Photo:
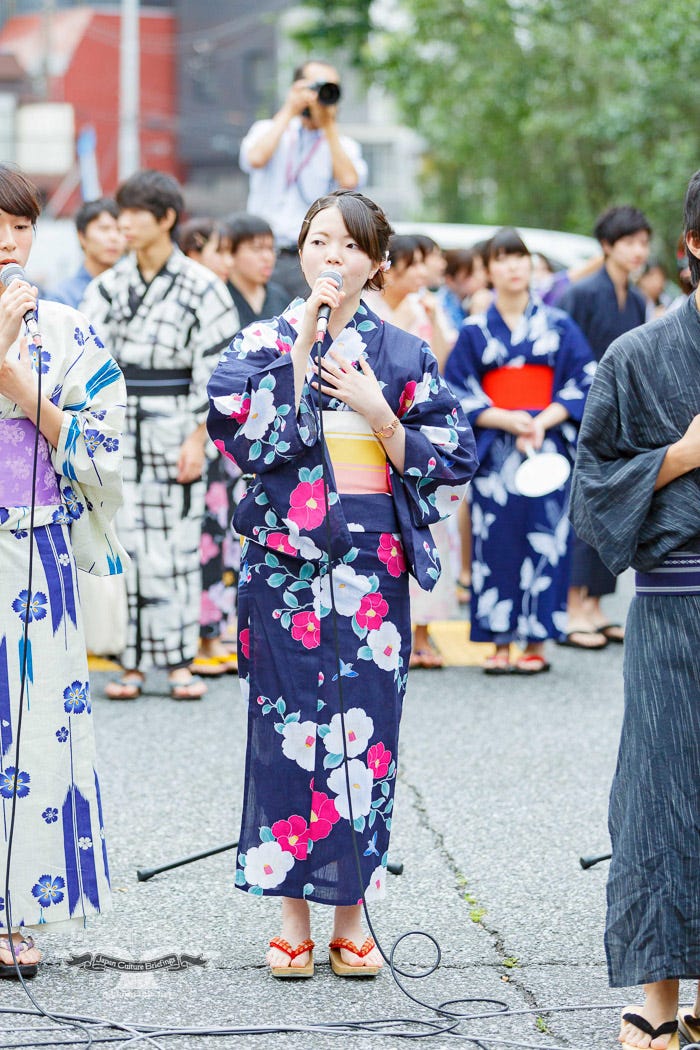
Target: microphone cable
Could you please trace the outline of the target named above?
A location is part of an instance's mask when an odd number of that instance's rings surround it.
[[[400,977],[411,980],[429,977],[438,969],[442,955],[440,946],[434,935],[419,929],[407,931],[396,939],[387,954],[375,930],[366,899],[358,839],[358,833],[355,827],[352,805],[345,721],[345,710],[338,627],[338,615],[335,600],[333,581],[332,537],[330,523],[329,487],[326,467],[327,453],[323,415],[323,396],[321,390],[322,340],[317,338],[314,347],[317,375],[316,406],[321,448],[322,474],[325,514],[326,538],[334,654],[338,687],[338,699],[343,745],[343,758],[352,846],[359,888],[359,894],[368,929],[382,957],[389,967],[393,979],[404,995],[419,1006],[435,1011],[449,1019],[458,1016],[449,1011],[423,1001],[409,991],[401,982]],[[419,937],[428,940],[435,950],[435,960],[424,969],[416,973],[405,970],[398,966],[395,960],[397,949],[406,939]],[[492,999],[469,999],[461,1001],[497,1007],[497,1013],[508,1009],[503,1001]],[[453,1031],[459,1020],[454,1020],[443,1028],[444,1033]]]

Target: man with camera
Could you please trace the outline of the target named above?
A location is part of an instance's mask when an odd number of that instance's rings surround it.
[[[311,202],[335,188],[356,189],[366,182],[367,168],[356,140],[339,134],[336,122],[336,112],[341,93],[339,73],[325,62],[312,60],[295,70],[293,83],[282,106],[272,119],[256,121],[242,142],[239,161],[241,169],[251,176],[247,210],[266,219],[273,229],[278,257],[272,280],[283,285],[291,296],[306,296],[309,292],[298,262],[297,239],[303,218]]]

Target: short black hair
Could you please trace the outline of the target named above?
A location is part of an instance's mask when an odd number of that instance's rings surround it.
[[[601,245],[604,241],[611,245],[615,244],[621,238],[642,231],[647,231],[651,236],[652,228],[647,218],[641,210],[630,205],[612,206],[602,213],[596,221],[593,233]]]
[[[420,247],[416,236],[407,234],[395,234],[390,237],[388,244],[389,259],[394,267],[404,262],[406,268],[412,264],[414,260],[416,251],[420,251]]]
[[[530,251],[515,228],[511,227],[502,227],[487,241],[484,251],[484,256],[487,264],[503,255],[509,255],[530,256]]]
[[[87,226],[96,219],[103,213],[107,213],[115,219],[118,219],[119,209],[115,200],[110,197],[103,197],[97,199],[85,202],[81,205],[74,216],[74,220],[76,228],[80,233],[85,233]]]
[[[38,189],[20,169],[12,165],[0,164],[0,209],[11,215],[27,217],[34,226],[41,212],[41,204]]]
[[[272,229],[265,219],[257,215],[246,212],[237,212],[226,217],[219,225],[219,231],[220,239],[230,246],[230,250],[235,253],[241,244],[261,236],[274,237]]]
[[[183,223],[179,228],[177,234],[177,242],[182,252],[186,255],[193,251],[200,253],[215,230],[215,224],[213,219],[206,217],[194,217]]]
[[[470,277],[473,273],[475,259],[481,258],[482,253],[478,246],[476,245],[465,249],[461,248],[449,249],[445,250],[444,255],[446,262],[446,276],[454,277],[459,273],[465,271]]]
[[[418,247],[424,258],[436,251],[441,252],[441,249],[438,243],[431,237],[425,234],[419,233],[414,235]]]
[[[700,238],[700,169],[691,176],[687,189],[684,202],[684,241],[687,246],[687,238],[689,234],[694,234],[696,238]],[[693,287],[697,287],[700,282],[700,260],[691,252],[687,250],[688,263]]]
[[[169,209],[174,209],[175,215],[174,230],[184,209],[184,199],[178,182],[173,176],[156,170],[149,169],[138,172],[126,179],[117,190],[116,201],[120,209],[138,209],[148,211],[159,221],[165,217]]]

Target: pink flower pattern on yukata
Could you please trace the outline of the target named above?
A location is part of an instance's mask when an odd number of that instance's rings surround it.
[[[318,647],[320,644],[320,623],[314,612],[304,611],[291,616],[291,633],[293,638],[298,641],[301,640],[305,648],[309,649]]]
[[[228,511],[229,501],[227,487],[224,482],[215,481],[210,484],[206,492],[205,499],[205,503],[208,510],[215,514]]]
[[[310,530],[315,528],[323,521],[325,514],[325,508],[323,480],[319,478],[312,482],[305,481],[299,483],[290,495],[290,505],[289,518],[301,529]]]
[[[200,562],[204,565],[219,554],[220,548],[215,542],[209,533],[202,533],[199,546]]]
[[[400,539],[395,534],[387,533],[380,534],[380,542],[377,552],[380,561],[385,564],[388,572],[394,577],[398,577],[406,571],[406,562],[402,545]]]
[[[239,632],[239,642],[242,654],[248,660],[250,653],[250,631],[248,627]]]
[[[372,771],[375,779],[381,779],[386,776],[392,759],[392,754],[385,747],[381,741],[369,747],[367,754],[367,765]]]
[[[296,554],[296,550],[291,544],[287,535],[281,532],[272,531],[267,534],[266,543],[268,547],[293,556]]]
[[[236,461],[233,455],[226,449],[223,441],[218,439],[213,442],[215,446],[221,455],[222,455],[230,461],[235,463]]]
[[[355,618],[359,626],[368,630],[375,630],[379,628],[388,612],[388,604],[382,596],[380,592],[376,591],[365,595],[362,599],[359,610],[357,612]]]
[[[414,381],[409,381],[406,384],[401,394],[397,414],[399,418],[402,418],[412,406],[414,400],[417,383]]]
[[[341,818],[333,799],[323,792],[313,790],[312,795],[310,824],[308,829],[309,837],[314,841],[320,840],[330,835],[332,828]]]
[[[276,821],[271,828],[272,834],[283,850],[292,853],[297,860],[306,860],[308,848],[309,829],[305,819],[299,815],[291,815],[289,819]]]

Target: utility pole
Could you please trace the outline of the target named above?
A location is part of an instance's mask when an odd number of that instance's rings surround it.
[[[140,168],[139,118],[140,82],[139,0],[121,0],[120,64],[119,101],[118,176],[120,183]]]

